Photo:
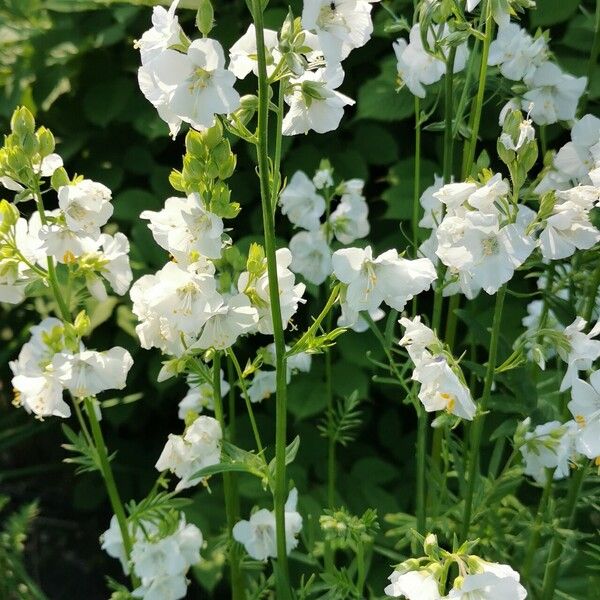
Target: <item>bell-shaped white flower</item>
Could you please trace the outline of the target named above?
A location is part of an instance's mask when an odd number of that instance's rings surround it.
[[[230,61],[228,69],[239,79],[243,79],[251,72],[258,76],[258,66],[256,36],[256,30],[254,24],[251,24],[241,38],[232,45],[229,51]],[[276,31],[269,29],[264,29],[265,50],[267,61],[267,75],[270,76],[281,58],[281,54],[278,50],[278,35]]]
[[[75,184],[62,186],[58,190],[58,199],[59,207],[64,214],[67,226],[71,231],[91,237],[95,239],[100,235],[100,228],[107,223],[113,212],[111,201],[112,194],[109,188],[100,183],[85,179]]]
[[[415,364],[421,361],[424,353],[432,346],[440,343],[434,331],[422,323],[420,315],[411,319],[407,317],[402,317],[398,322],[405,330],[404,336],[399,340],[399,344],[407,348],[409,355]]]
[[[257,370],[254,374],[253,378],[247,389],[248,397],[252,403],[258,403],[271,397],[276,392],[276,371],[272,370]]]
[[[234,539],[243,545],[249,555],[256,560],[263,561],[270,557],[276,557],[277,553],[276,540],[276,526],[274,510],[261,509],[251,515],[249,520],[242,520],[235,524],[232,531]],[[286,549],[288,553],[297,547],[298,543],[297,536],[302,527],[302,517],[297,511],[297,503],[298,493],[295,487],[290,492],[285,505],[285,523]]]
[[[187,381],[189,387],[188,391],[184,397],[179,403],[178,417],[184,421],[187,415],[191,413],[201,414],[205,409],[214,410],[214,387],[210,383],[199,381],[195,376],[188,376]],[[223,370],[220,371],[220,385],[222,397],[225,397],[229,391],[230,387],[228,382],[224,378]]]
[[[591,369],[593,362],[600,357],[600,340],[592,339],[600,335],[600,321],[595,324],[587,334],[583,331],[588,323],[584,319],[577,316],[573,323],[564,329],[564,336],[569,345],[569,350],[565,351],[560,345],[557,349],[560,356],[567,364],[567,370],[561,383],[560,390],[561,392],[569,389],[578,378],[578,371]]]
[[[594,459],[600,456],[600,371],[595,371],[590,375],[589,382],[578,379],[574,381],[571,392],[572,400],[568,403],[568,407],[577,425],[577,431],[575,441],[577,451],[589,458]]]
[[[148,30],[144,32],[140,39],[135,42],[135,47],[140,50],[142,64],[146,64],[161,54],[162,52],[170,47],[181,43],[184,38],[183,32],[178,22],[178,18],[175,13],[180,0],[173,0],[168,10],[161,6],[154,6],[152,16],[152,27]]]
[[[361,188],[360,192],[344,193],[341,198],[339,203],[329,216],[329,223],[334,235],[342,244],[350,244],[359,239],[366,237],[370,231],[370,225],[368,219],[369,211],[367,203]],[[363,183],[362,180],[357,180]]]
[[[386,587],[384,591],[387,596],[404,598],[407,600],[441,600],[437,581],[430,572],[423,570],[405,572],[395,571],[389,576],[390,584]]]
[[[310,129],[318,133],[324,133],[337,129],[344,113],[344,107],[355,104],[354,100],[335,90],[343,83],[344,73],[340,65],[324,67],[313,71],[307,71],[299,77],[290,79],[291,93],[285,96],[285,101],[289,105],[289,109],[283,120],[282,131],[284,135],[291,135],[306,134]]]
[[[83,349],[74,354],[62,352],[54,356],[52,362],[52,368],[57,379],[76,397],[82,398],[96,395],[103,391],[110,389],[123,389],[126,384],[126,377],[133,364],[133,359],[128,351],[120,347],[114,347],[109,350],[100,352]]]
[[[128,238],[123,234],[118,232],[113,236],[106,234],[101,234],[99,241],[101,250],[99,252],[102,265],[100,273],[109,283],[114,292],[120,295],[124,295],[128,290],[131,284],[133,277],[129,261],[129,251],[130,247]]]
[[[301,231],[294,235],[290,241],[289,248],[292,254],[292,261],[290,265],[291,270],[301,275],[308,281],[316,285],[322,284],[332,272],[331,259],[332,253],[325,235],[322,230],[318,229],[314,231]]]
[[[296,171],[283,191],[281,192],[279,202],[282,214],[286,215],[293,225],[311,231],[320,228],[320,220],[325,211],[326,207],[325,200],[316,190],[315,184],[303,171]]]
[[[423,216],[419,222],[419,227],[431,229],[436,229],[443,217],[443,203],[435,195],[443,186],[443,178],[434,174],[434,183],[425,189],[419,200],[421,206],[424,212]]]
[[[520,575],[507,565],[486,562],[480,560],[483,572],[466,575],[460,582],[459,586],[453,587],[445,600],[509,600],[525,600],[527,592],[520,582]]]

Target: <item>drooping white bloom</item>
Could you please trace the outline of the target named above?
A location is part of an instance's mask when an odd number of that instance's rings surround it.
[[[426,98],[426,85],[430,85],[439,81],[446,71],[445,61],[438,58],[426,51],[423,45],[419,24],[417,23],[411,29],[408,43],[403,39],[398,39],[393,45],[397,61],[397,69],[399,77],[414,95],[420,98]],[[454,73],[459,72],[464,69],[468,52],[466,42],[457,47],[454,65]],[[432,47],[435,42],[434,30],[429,29],[427,33],[428,42]],[[449,34],[448,27],[446,25],[439,37],[444,38]]]
[[[350,244],[357,240],[365,237],[369,234],[370,228],[368,219],[369,209],[365,198],[362,194],[362,185],[359,191],[348,191],[343,194],[337,206],[332,212],[329,218],[329,223],[332,229],[334,235],[342,244]],[[357,181],[364,185],[362,179]]]
[[[286,215],[293,224],[306,230],[311,231],[319,228],[320,224],[320,220],[325,211],[326,207],[325,200],[316,190],[315,184],[303,171],[296,171],[285,188],[281,193],[279,201],[282,214]]]
[[[253,403],[257,403],[269,398],[276,390],[276,371],[270,370],[257,370],[254,374],[253,378],[247,389],[249,399]]]
[[[526,30],[515,23],[507,23],[499,27],[496,39],[490,44],[488,65],[497,65],[502,75],[507,78],[515,81],[519,81],[533,74],[533,71],[547,59],[548,53],[547,44],[543,36],[533,39]]]
[[[434,195],[443,187],[443,178],[434,174],[434,183],[425,189],[419,200],[421,206],[424,212],[423,216],[419,222],[419,227],[434,229],[438,226],[442,219],[443,215],[443,205],[439,198]]]
[[[568,403],[568,407],[577,425],[577,430],[575,442],[577,451],[581,453],[591,460],[600,456],[600,371],[595,371],[590,375],[589,382],[578,379],[574,381],[571,392],[572,400]]]
[[[425,352],[416,364],[413,372],[412,379],[422,383],[418,396],[427,412],[443,410],[467,420],[472,420],[476,411],[476,406],[473,401],[469,389],[459,378],[449,365],[445,357],[441,355],[432,356]]]
[[[15,391],[15,401],[24,407],[27,412],[32,413],[41,418],[48,416],[58,416],[67,419],[71,413],[69,405],[63,401],[63,387],[50,366],[57,349],[47,343],[48,338],[57,341],[62,340],[62,322],[55,318],[49,317],[30,329],[31,335],[30,340],[22,346],[17,359],[8,363],[13,373],[12,384]]]
[[[168,10],[161,6],[154,6],[152,16],[152,26],[149,30],[145,31],[140,39],[135,42],[135,47],[140,50],[142,64],[146,64],[170,47],[181,43],[184,37],[183,32],[178,22],[178,18],[175,13],[180,0],[174,0]]]
[[[291,376],[298,372],[302,372],[306,373],[310,372],[312,361],[311,355],[306,352],[298,352],[288,357],[286,361],[286,376],[288,383],[291,379]],[[264,363],[276,367],[276,353],[275,344],[273,342],[264,348]],[[285,352],[289,352],[291,348],[286,345]]]
[[[344,106],[354,105],[355,101],[336,90],[343,83],[344,73],[339,63],[334,66],[307,71],[299,77],[290,79],[291,93],[285,96],[285,101],[289,105],[289,109],[283,120],[281,132],[285,135],[307,134],[310,129],[318,133],[324,133],[337,129],[344,113]]]
[[[354,49],[363,46],[370,39],[373,29],[371,15],[371,3],[379,0],[304,0],[302,16],[302,24],[305,29],[315,32],[318,37],[320,46],[327,62],[331,64],[340,62]]]
[[[555,469],[553,479],[557,480],[569,477],[569,462],[573,456],[576,427],[574,420],[563,424],[557,421],[552,421],[547,423],[536,426],[533,431],[528,431],[525,435],[525,444],[520,448],[525,464],[524,473],[530,476],[542,485],[546,483],[546,468]],[[526,426],[529,426],[530,418],[525,421]]]
[[[305,290],[305,285],[301,283],[295,285],[295,275],[289,268],[292,261],[292,255],[288,248],[281,248],[276,251],[277,273],[281,313],[284,329],[288,326],[290,320],[297,311],[299,303],[303,302],[302,297]],[[240,293],[247,293],[249,285],[260,300],[260,304],[256,306],[259,315],[258,332],[265,334],[273,334],[273,326],[270,308],[269,286],[268,275],[266,270],[254,281],[250,282],[250,274],[246,271],[242,272],[238,280],[238,289]]]
[[[558,121],[569,121],[574,119],[579,101],[585,89],[587,82],[587,77],[577,78],[569,74],[563,73],[556,64],[549,62],[544,62],[525,78],[525,82],[529,89],[523,96],[522,103],[523,110],[528,110],[533,121],[539,125],[545,125],[554,123]]]
[[[120,347],[114,347],[107,351],[101,352],[82,349],[78,353],[72,354],[63,352],[55,355],[52,361],[52,369],[56,377],[61,383],[66,388],[76,397],[82,398],[96,395],[103,391],[110,389],[123,389],[126,384],[126,377],[133,364],[133,359],[128,351]]]
[[[427,259],[409,260],[399,257],[396,250],[388,250],[374,259],[371,246],[364,248],[346,248],[335,252],[332,259],[334,275],[343,283],[347,285],[345,301],[353,311],[376,310],[382,302],[399,311],[403,309],[406,303],[416,295],[428,289],[437,276],[433,263]]]
[[[506,198],[510,191],[510,186],[499,172],[492,177],[483,185],[473,192],[468,198],[468,204],[472,207],[484,213],[498,213],[497,203],[501,198]]]
[[[430,346],[440,343],[434,331],[422,323],[420,315],[411,319],[407,317],[403,317],[397,322],[406,329],[404,335],[399,341],[400,345],[406,347],[409,355],[415,364],[420,363],[424,354]]]
[[[100,535],[101,549],[105,551],[110,557],[119,559],[121,563],[124,573],[129,574],[130,568],[127,562],[127,558],[119,523],[115,514],[111,518],[109,528]],[[130,534],[132,534],[130,526]]]
[[[432,196],[446,206],[447,214],[450,215],[454,215],[457,209],[461,208],[464,204],[478,188],[477,184],[470,182],[457,182],[443,185],[437,192],[433,192]]]
[[[242,334],[251,332],[257,325],[259,318],[257,309],[251,305],[250,301],[246,295],[241,293],[227,299],[213,314],[203,327],[200,337],[193,347],[205,349],[212,348],[219,350],[223,350],[232,346]]]
[[[171,197],[165,201],[164,208],[159,211],[143,211],[139,216],[150,221],[148,226],[151,231],[156,242],[175,257],[180,262],[187,264],[199,254],[204,257],[215,259],[221,257],[222,237],[224,227],[222,219],[205,208],[204,202],[198,193],[192,193],[187,198]]]
[[[441,600],[437,582],[431,573],[425,570],[418,571],[410,571],[403,573],[399,571],[395,571],[389,576],[390,584],[386,587],[384,591],[387,596],[394,597],[406,598],[406,600]]]
[[[317,170],[312,180],[316,188],[320,190],[325,188],[332,187],[334,183],[332,176],[332,170],[329,168],[326,168]]]
[[[496,23],[501,27],[505,26],[509,22],[511,14],[510,13],[510,7],[509,3],[495,2],[492,5],[492,15]],[[476,7],[480,5],[481,0],[466,0],[466,10],[471,13]]]
[[[191,487],[199,483],[202,478],[195,476],[200,470],[220,462],[222,433],[221,426],[217,420],[209,416],[199,415],[186,430],[183,435],[170,434],[167,442],[155,466],[158,471],[168,470],[176,475],[180,480],[176,487],[177,491]]]
[[[492,563],[480,560],[484,572],[466,575],[460,583],[460,587],[454,587],[445,599],[449,600],[509,600],[525,600],[527,592],[520,582],[520,575],[507,565]]]
[[[276,524],[274,511],[269,511],[265,509],[261,509],[251,515],[249,520],[242,520],[235,524],[232,531],[233,538],[243,545],[249,555],[256,560],[265,560],[270,557],[276,557],[277,553],[276,540]],[[296,487],[290,491],[285,506],[285,523],[286,549],[288,553],[297,547],[298,543],[297,536],[302,527],[302,517],[297,511],[297,505],[298,493]]]
[[[559,346],[557,349],[560,356],[567,364],[567,370],[561,383],[560,392],[570,388],[574,382],[578,379],[578,371],[591,369],[593,362],[600,357],[600,340],[592,339],[600,335],[600,321],[595,324],[587,334],[582,332],[588,323],[582,317],[576,317],[573,323],[564,329],[564,336],[570,346],[568,353]]]
[[[312,231],[301,231],[294,235],[290,241],[289,248],[293,256],[290,269],[296,273],[301,274],[308,282],[318,285],[324,282],[331,273],[331,259],[332,253],[323,231],[319,229]]]
[[[589,217],[589,211],[593,208],[600,198],[600,191],[592,186],[579,186],[569,190],[556,192],[557,201],[554,206],[552,215],[547,219],[544,229],[540,236],[539,243],[544,258],[551,260],[562,259],[572,255],[576,249],[588,249],[595,245],[600,239],[600,233],[592,224]]]
[[[100,234],[100,228],[106,224],[113,212],[111,201],[111,190],[102,184],[88,179],[84,179],[76,184],[63,186],[58,189],[58,197],[59,207],[64,214],[67,226],[71,231],[91,237],[96,239]]]
[[[130,247],[128,238],[122,233],[118,232],[113,236],[106,234],[101,234],[99,241],[101,250],[98,252],[101,265],[100,273],[110,284],[114,292],[120,295],[124,295],[128,290],[131,284],[133,277],[129,261],[129,251]]]
[[[222,297],[216,292],[216,283],[212,274],[197,271],[192,264],[186,270],[171,261],[155,274],[143,276],[134,283],[130,291],[134,313],[140,322],[135,328],[143,348],[158,347],[164,351],[179,356],[184,350],[181,337],[189,345],[195,341],[205,323],[223,303]]]
[[[230,58],[229,69],[238,79],[243,79],[251,72],[258,76],[258,66],[256,36],[256,30],[254,24],[251,24],[241,38],[232,45],[229,51]],[[267,65],[267,75],[270,76],[281,58],[281,53],[277,50],[278,44],[278,35],[276,31],[268,29],[264,29],[264,36]]]
[[[556,331],[562,331],[562,327],[552,310],[545,308],[545,302],[542,300],[534,300],[527,305],[527,314],[522,320],[522,324],[526,329],[528,333],[527,337],[532,340],[534,336],[542,327],[545,329],[552,329]],[[534,344],[530,341],[526,341],[526,347],[528,360],[536,362],[541,369],[545,369],[546,360],[552,358],[556,353],[554,346],[550,344],[536,345],[534,350]],[[545,313],[545,318],[542,323],[542,317]]]
[[[179,403],[178,417],[184,421],[188,413],[202,413],[205,409],[214,410],[214,386],[208,383],[199,381],[193,376],[188,376],[187,381],[189,388],[188,392]],[[224,378],[223,370],[220,371],[220,382],[221,394],[224,398],[229,391],[230,387],[228,382]]]

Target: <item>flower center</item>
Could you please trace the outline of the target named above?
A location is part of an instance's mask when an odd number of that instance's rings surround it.
[[[335,27],[342,27],[348,30],[344,17],[336,10],[336,1],[331,1],[321,7],[317,21],[317,26],[321,29],[327,30],[327,29]]]
[[[574,418],[576,422],[580,427],[584,427],[586,424],[586,420],[584,416],[580,415],[576,415]]]
[[[212,77],[212,72],[204,69],[198,66],[194,71],[190,79],[190,91],[200,91],[208,87],[209,84]]]
[[[194,283],[190,282],[175,290],[179,299],[179,308],[175,309],[174,312],[186,315],[192,315],[192,306],[195,298],[198,293],[198,288]]]
[[[87,215],[87,210],[77,202],[73,202],[66,211],[68,215],[77,220],[83,219]]]
[[[498,254],[499,248],[499,244],[497,239],[494,235],[489,237],[482,240],[482,251],[485,256],[490,256]]]
[[[441,397],[444,401],[446,405],[446,410],[451,413],[454,409],[456,405],[456,398],[453,394],[445,393],[441,393],[440,395]]]

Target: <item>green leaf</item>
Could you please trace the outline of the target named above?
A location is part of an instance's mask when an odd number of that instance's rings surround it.
[[[580,5],[580,0],[546,0],[536,2],[536,9],[532,10],[530,18],[532,26],[536,27],[541,26],[550,26],[565,21],[575,13]]]

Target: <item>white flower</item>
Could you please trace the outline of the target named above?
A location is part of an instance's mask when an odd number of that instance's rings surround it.
[[[179,574],[168,576],[162,576],[150,579],[147,584],[142,584],[131,593],[134,598],[143,598],[143,600],[178,600],[185,597],[187,593],[187,581],[184,575]]]
[[[187,381],[189,388],[188,392],[179,403],[178,417],[184,421],[188,413],[202,413],[205,409],[214,410],[214,388],[210,383],[198,381],[196,377],[192,376],[188,376]],[[223,370],[220,371],[220,382],[221,394],[224,398],[229,391],[230,387],[228,382],[224,378]]]
[[[571,387],[574,382],[578,379],[578,371],[591,369],[593,362],[600,357],[600,340],[592,339],[600,335],[600,321],[595,324],[587,334],[582,332],[588,323],[581,317],[576,317],[573,323],[564,329],[564,335],[570,346],[568,353],[559,346],[557,349],[560,356],[567,364],[567,370],[561,383],[560,390],[562,392]]]
[[[370,39],[373,29],[371,14],[371,3],[379,0],[305,0],[302,15],[302,23],[303,27],[316,33],[324,56],[328,63],[338,63],[345,58],[353,49],[363,46]]]
[[[497,203],[500,199],[505,198],[510,192],[510,187],[507,181],[498,173],[492,177],[482,186],[481,186],[471,194],[468,199],[468,204],[472,207],[484,213],[498,213]]]
[[[293,258],[290,266],[291,270],[302,275],[308,282],[318,285],[324,282],[331,273],[331,257],[332,253],[323,231],[319,229],[312,231],[302,231],[294,235],[290,241],[289,247]]]
[[[511,14],[510,11],[510,7],[508,3],[498,2],[494,2],[492,5],[492,15],[496,23],[500,26],[504,26],[509,22]],[[471,13],[481,2],[481,0],[467,0],[466,5],[466,10]]]
[[[454,214],[457,209],[461,208],[464,204],[478,188],[477,184],[470,182],[457,182],[444,185],[437,191],[431,195],[445,205],[449,215]]]
[[[130,294],[133,304],[133,311],[141,323],[135,327],[143,348],[157,347],[174,355],[180,355],[184,350],[181,337],[188,345],[194,342],[202,327],[222,304],[222,299],[216,290],[216,281],[211,273],[197,272],[192,264],[186,270],[171,261],[155,274],[143,276],[133,284]]]
[[[64,263],[68,262],[85,254],[89,254],[95,252],[99,246],[99,240],[80,232],[76,232],[71,230],[66,223],[56,222],[40,227],[38,236],[42,243],[41,247],[44,253],[53,257],[59,262]],[[57,216],[57,211],[48,211],[47,216],[53,217]]]
[[[489,563],[480,560],[483,569],[483,573],[467,574],[461,582],[460,587],[454,587],[447,596],[445,600],[523,600],[528,596],[525,588],[519,583],[520,579],[519,574],[507,565]]]
[[[324,198],[316,191],[315,185],[303,171],[296,171],[285,188],[281,193],[279,201],[282,214],[287,215],[292,224],[310,231],[320,228],[320,218],[324,214],[326,206]]]
[[[545,259],[555,260],[569,257],[578,249],[588,249],[595,245],[600,239],[600,233],[592,224],[589,217],[589,212],[600,198],[600,190],[590,186],[579,186],[569,190],[556,192],[557,201],[554,206],[552,215],[547,219],[545,227],[540,236],[539,243],[542,254]]]
[[[243,79],[251,72],[258,76],[258,64],[255,25],[251,24],[244,35],[232,45],[229,51],[230,59],[229,70],[239,79]],[[276,30],[264,29],[264,37],[267,62],[267,75],[270,76],[281,58],[281,53],[277,50],[278,44],[278,38]]]
[[[270,557],[276,557],[277,553],[276,540],[276,524],[274,512],[262,509],[252,514],[249,520],[242,520],[235,524],[232,531],[233,538],[244,546],[248,554],[256,560],[263,561]],[[297,547],[298,541],[296,537],[302,527],[302,517],[296,510],[298,493],[295,487],[290,492],[285,505],[285,521],[286,549],[288,553]]]
[[[501,134],[499,141],[503,144],[506,149],[515,151],[516,152],[526,143],[535,139],[535,129],[532,125],[532,121],[528,118],[522,121],[519,125],[519,135],[515,143],[513,139],[509,134],[505,132]]]
[[[180,262],[186,264],[195,259],[198,254],[204,257],[215,259],[221,257],[222,237],[224,227],[222,219],[206,209],[203,200],[199,194],[194,193],[185,198],[173,197],[166,199],[164,208],[157,212],[153,211],[143,211],[139,216],[150,221],[148,226],[158,244],[170,253]]]
[[[428,347],[440,343],[434,331],[422,323],[420,315],[411,319],[404,316],[397,322],[406,329],[404,335],[399,341],[400,345],[406,347],[411,358],[415,364],[421,360]]]
[[[94,396],[107,389],[123,389],[126,384],[126,377],[133,364],[133,359],[128,351],[118,346],[103,352],[92,351],[83,349],[74,354],[62,352],[55,355],[52,361],[52,368],[57,379],[76,397],[83,397]]]
[[[563,424],[557,421],[552,421],[547,423],[536,426],[532,432],[528,431],[525,435],[525,443],[520,449],[525,462],[525,474],[530,476],[542,485],[546,483],[546,468],[555,469],[553,479],[557,480],[569,477],[569,462],[574,453],[574,437],[576,426],[574,420]],[[529,426],[529,417],[524,423]]]
[[[574,380],[571,392],[572,400],[568,403],[568,407],[573,416],[578,427],[576,435],[576,450],[592,460],[600,456],[600,371],[595,371],[590,375],[589,383],[579,379]]]
[[[299,77],[290,79],[291,93],[285,96],[285,101],[289,105],[289,109],[283,120],[282,131],[284,135],[306,134],[310,129],[318,133],[324,133],[337,129],[344,113],[344,107],[356,103],[352,99],[336,91],[343,81],[344,73],[340,65],[325,67],[312,71],[307,71]]]
[[[332,187],[334,183],[332,176],[332,169],[328,168],[317,170],[312,180],[314,184],[317,189],[322,189]]]
[[[416,364],[413,372],[412,379],[420,382],[421,386],[418,396],[427,412],[443,410],[467,420],[472,420],[476,411],[476,407],[473,401],[469,390],[450,367],[447,361],[442,355],[434,356],[424,353],[421,358]]]
[[[525,78],[525,82],[529,89],[524,95],[522,101],[522,108],[529,111],[532,119],[539,125],[551,124],[560,121],[569,121],[575,118],[578,103],[585,89],[587,82],[587,77],[578,78],[562,72],[558,66],[550,62],[545,62],[536,68],[533,73]]]
[[[276,371],[257,370],[254,374],[253,378],[247,389],[248,397],[252,403],[257,403],[269,398],[276,390]]]
[[[534,343],[530,341],[541,328],[548,329],[552,329],[556,331],[562,331],[562,327],[551,309],[546,309],[545,322],[542,322],[542,317],[544,313],[545,303],[543,300],[534,300],[527,305],[527,314],[522,320],[522,325],[526,328],[528,341],[526,346],[528,360],[537,362],[541,369],[545,369],[546,360],[555,356],[556,352],[554,346],[547,344],[540,346],[539,344],[535,345],[536,350],[534,353]]]
[[[420,571],[411,571],[403,573],[399,571],[395,571],[389,576],[390,584],[386,587],[384,591],[387,596],[406,598],[406,600],[441,600],[437,581],[430,572],[423,570]]]
[[[205,349],[212,348],[223,350],[232,346],[240,336],[255,329],[259,319],[258,311],[251,304],[247,296],[241,293],[228,299],[216,310],[203,327],[201,337],[192,347]]]
[[[286,362],[286,377],[289,384],[292,375],[298,372],[310,372],[312,361],[311,355],[306,352],[299,352],[289,356]],[[272,343],[265,347],[264,359],[264,363],[276,367],[276,353],[275,344]],[[291,348],[286,345],[285,352],[289,352]]]
[[[71,415],[70,406],[63,401],[63,387],[50,366],[56,350],[45,341],[49,338],[55,341],[62,340],[62,322],[55,318],[49,317],[30,329],[31,335],[30,340],[22,346],[17,359],[8,363],[13,373],[12,384],[15,391],[15,399],[17,403],[23,406],[28,413],[32,413],[41,418],[48,416],[58,416],[66,419]]]
[[[42,177],[51,177],[55,170],[63,166],[63,160],[58,154],[53,153],[46,156],[40,161],[33,162],[32,166],[34,172],[38,174]],[[7,176],[0,176],[0,185],[11,191],[20,192],[25,189],[20,183]],[[21,199],[23,200],[29,200],[33,199],[33,195],[29,194]]]
[[[175,14],[179,0],[174,0],[168,10],[161,6],[156,6],[153,8],[152,21],[153,26],[143,34],[141,38],[135,42],[135,47],[140,50],[142,64],[145,64],[158,56],[165,50],[174,45],[180,44],[184,36],[183,32],[178,22],[178,18]]]
[[[339,203],[329,218],[329,223],[336,238],[343,244],[350,244],[357,240],[365,237],[369,234],[370,228],[368,219],[369,209],[365,198],[359,191],[358,193],[354,192],[345,192],[342,196]],[[363,184],[362,180],[358,180]]]
[[[111,201],[111,190],[102,184],[88,179],[84,179],[76,184],[63,186],[58,189],[58,199],[59,207],[64,214],[67,226],[71,231],[95,238],[100,235],[100,228],[106,224],[113,212]]]
[[[397,69],[399,77],[414,95],[420,98],[425,98],[426,90],[424,86],[433,84],[440,80],[446,71],[446,65],[444,61],[432,55],[425,50],[421,37],[420,26],[417,22],[411,29],[408,43],[403,39],[398,39],[393,45],[397,61]],[[467,46],[464,42],[457,49],[455,57],[454,68],[455,73],[464,69],[468,52]],[[433,30],[429,29],[427,33],[428,42],[432,47],[436,41]],[[448,35],[448,27],[445,25],[440,35],[442,39]]]
[[[205,468],[220,463],[222,431],[218,420],[200,414],[186,430],[183,436],[170,434],[167,442],[155,466],[158,471],[168,470],[176,475],[180,480],[176,487],[176,491],[192,487],[201,481],[202,477],[195,477],[196,473]]]
[[[388,250],[374,259],[371,246],[364,248],[349,248],[336,251],[333,255],[333,271],[336,277],[347,286],[345,300],[351,309],[357,311],[377,309],[382,302],[401,312],[407,302],[416,295],[428,289],[436,277],[435,268],[429,259],[409,260],[399,257],[396,250]]]
[[[102,250],[98,252],[101,263],[101,274],[110,284],[114,292],[120,295],[124,295],[129,289],[133,277],[129,261],[128,253],[130,248],[128,238],[122,233],[118,232],[113,236],[106,234],[101,234],[99,241]]]
[[[434,183],[425,189],[419,200],[421,206],[424,212],[423,216],[419,222],[419,227],[434,229],[438,226],[442,219],[443,215],[443,205],[439,198],[434,195],[443,187],[443,178],[434,174]]]
[[[288,326],[290,320],[297,311],[299,303],[303,302],[302,297],[306,288],[304,284],[295,284],[295,277],[293,272],[288,269],[292,261],[292,255],[288,248],[281,248],[276,251],[277,273],[281,313],[284,329]],[[238,289],[240,293],[247,293],[249,284],[261,303],[256,306],[259,315],[258,332],[265,334],[273,334],[273,326],[270,308],[269,286],[268,275],[265,267],[265,272],[254,281],[250,283],[250,274],[246,271],[241,273],[238,282]]]
[[[100,537],[101,547],[110,557],[119,559],[121,563],[124,573],[129,573],[129,566],[127,563],[127,559],[125,549],[121,532],[117,517],[114,514],[111,518],[109,529],[103,532]],[[131,533],[131,526],[130,529],[130,535]]]
[[[490,65],[498,65],[501,74],[508,79],[519,81],[532,74],[536,67],[543,63],[547,59],[548,53],[547,44],[543,36],[539,36],[535,41],[527,31],[515,23],[508,23],[499,27],[497,37],[490,45],[488,63]]]

